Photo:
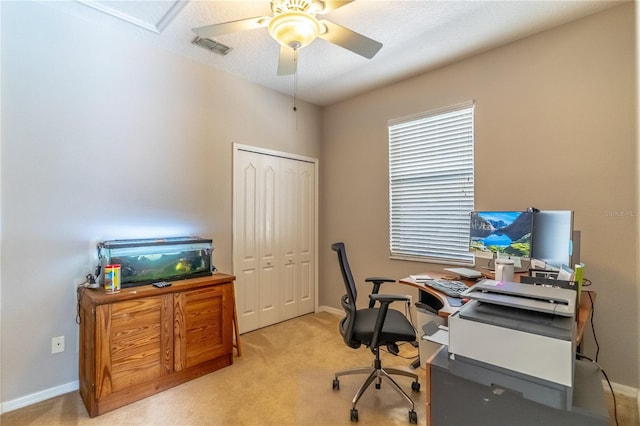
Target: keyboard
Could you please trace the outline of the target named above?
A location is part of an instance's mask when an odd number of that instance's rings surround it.
[[[461,293],[469,288],[463,283],[459,281],[432,279],[423,281],[425,285],[426,285],[449,296],[449,297],[460,298],[460,293]]]

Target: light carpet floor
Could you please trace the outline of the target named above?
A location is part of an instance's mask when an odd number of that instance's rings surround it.
[[[1,426],[26,425],[263,425],[353,425],[350,420],[351,399],[364,379],[363,375],[344,376],[340,380],[340,391],[334,391],[331,386],[335,371],[354,367],[371,365],[373,357],[368,348],[350,349],[344,344],[338,330],[339,317],[329,313],[318,313],[305,316],[241,335],[242,357],[235,356],[233,365],[92,419],[88,416],[78,392],[70,393],[4,414],[0,418]],[[381,389],[370,388],[358,403],[359,425],[408,425],[408,405],[384,381]],[[412,392],[410,378],[400,377],[396,380],[414,400],[419,424],[425,425],[424,369],[413,370],[409,366],[419,353],[413,346],[406,344],[401,346],[400,358],[383,352],[382,357],[383,366],[401,368],[420,374],[422,389],[419,393]],[[636,399],[617,394],[618,426],[639,426]],[[607,396],[612,414],[611,397]],[[610,425],[616,425],[611,415]]]
[[[339,391],[332,390],[333,373],[338,370],[372,365],[373,356],[367,348],[351,349],[345,345],[338,331],[339,316],[328,313],[318,313],[305,316],[241,335],[242,357],[235,356],[233,365],[92,419],[87,414],[78,392],[74,392],[1,415],[0,424],[6,425],[350,425],[351,399],[364,379],[364,374],[341,377]],[[359,423],[370,425],[408,425],[408,404],[384,382],[380,391],[371,386],[358,403]],[[412,370],[409,366],[419,351],[410,344],[401,345],[400,357],[382,353],[383,366],[401,368],[418,372],[423,389],[424,370]],[[411,392],[411,379],[399,376],[397,381],[414,400],[419,424],[425,424],[425,392]]]

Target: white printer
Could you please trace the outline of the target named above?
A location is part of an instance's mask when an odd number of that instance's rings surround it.
[[[449,317],[449,351],[453,372],[479,382],[485,382],[490,385],[501,380],[503,386],[518,388],[525,396],[558,408],[570,408],[574,373],[576,323],[575,318],[577,293],[573,290],[484,279],[460,295],[472,300]]]

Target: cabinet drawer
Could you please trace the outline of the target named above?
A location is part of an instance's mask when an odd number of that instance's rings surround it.
[[[96,340],[97,374],[97,396],[101,397],[139,384],[148,382],[170,373],[173,367],[173,339],[171,326],[173,318],[173,308],[171,295],[163,295],[99,306],[96,312],[97,329],[102,335]]]
[[[230,310],[224,308],[229,302],[229,284],[214,287],[183,292],[174,294],[174,306],[175,316],[174,327],[175,363],[174,367],[177,372],[182,370],[216,358],[231,351],[232,337],[228,331],[231,327],[230,319],[228,314]]]

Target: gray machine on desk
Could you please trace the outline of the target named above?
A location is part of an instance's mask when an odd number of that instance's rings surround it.
[[[472,300],[449,317],[449,341],[450,367],[453,374],[489,386],[496,386],[521,393],[525,398],[560,409],[567,409],[572,406],[572,398],[575,362],[576,310],[576,292],[572,290],[490,280],[483,280],[460,295]]]

